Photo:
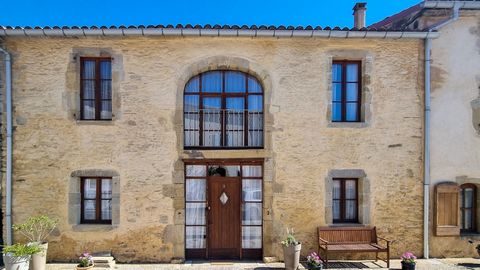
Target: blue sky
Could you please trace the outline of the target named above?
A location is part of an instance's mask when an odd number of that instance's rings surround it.
[[[22,26],[85,25],[127,25],[188,24],[228,24],[249,25],[253,24],[278,25],[347,26],[351,27],[353,23],[352,14],[352,8],[356,1],[344,0],[290,0],[258,0],[230,1],[206,0],[202,1],[180,0],[128,0],[107,0],[99,1],[89,0],[65,1],[16,0],[10,1],[4,0],[1,6],[0,17],[0,25]],[[419,0],[367,0],[367,25],[373,23],[419,2]]]

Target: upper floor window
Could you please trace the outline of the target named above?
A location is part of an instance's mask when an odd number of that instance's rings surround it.
[[[333,223],[358,223],[358,179],[354,179],[335,178],[333,181]]]
[[[83,57],[81,60],[81,90],[80,94],[81,108],[80,112],[81,116],[81,120],[112,120],[112,85],[111,58],[96,57],[90,58]]]
[[[332,68],[332,122],[361,122],[361,61],[334,61]]]
[[[250,75],[239,71],[209,71],[198,75],[190,79],[185,88],[184,95],[184,142],[185,148],[263,148],[263,137],[264,122],[263,107],[263,88],[257,79]]]
[[[461,232],[476,232],[476,220],[475,216],[476,212],[476,186],[473,184],[464,184],[460,186],[460,200],[461,228]]]
[[[112,178],[102,177],[86,177],[81,179],[81,223],[110,224],[112,223]]]

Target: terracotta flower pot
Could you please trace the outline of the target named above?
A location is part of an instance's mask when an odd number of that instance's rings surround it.
[[[293,246],[283,247],[284,253],[284,259],[285,269],[288,270],[296,270],[299,266],[301,244],[300,244]]]
[[[85,267],[81,267],[77,265],[76,268],[78,270],[85,270],[92,269],[94,267],[93,263],[92,265]]]

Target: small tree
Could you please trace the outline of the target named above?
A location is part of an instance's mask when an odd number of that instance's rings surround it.
[[[47,238],[51,233],[55,229],[58,222],[57,221],[45,215],[38,216],[30,217],[26,222],[16,225],[12,226],[15,230],[19,232],[24,236],[31,242],[35,242],[40,243],[45,242]]]

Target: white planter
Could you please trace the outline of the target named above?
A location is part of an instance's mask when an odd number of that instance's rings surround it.
[[[5,270],[29,270],[29,264],[31,257],[32,256],[16,257],[15,257],[10,254],[5,254],[3,255],[3,259],[5,266]]]
[[[36,254],[32,255],[31,261],[29,269],[32,270],[45,270],[46,268],[46,263],[48,246],[48,242],[43,242],[45,243],[39,244],[39,245],[42,250],[42,251]]]
[[[296,246],[283,247],[284,255],[284,259],[285,269],[288,270],[296,270],[299,266],[300,253],[301,249],[301,244],[294,245]]]

